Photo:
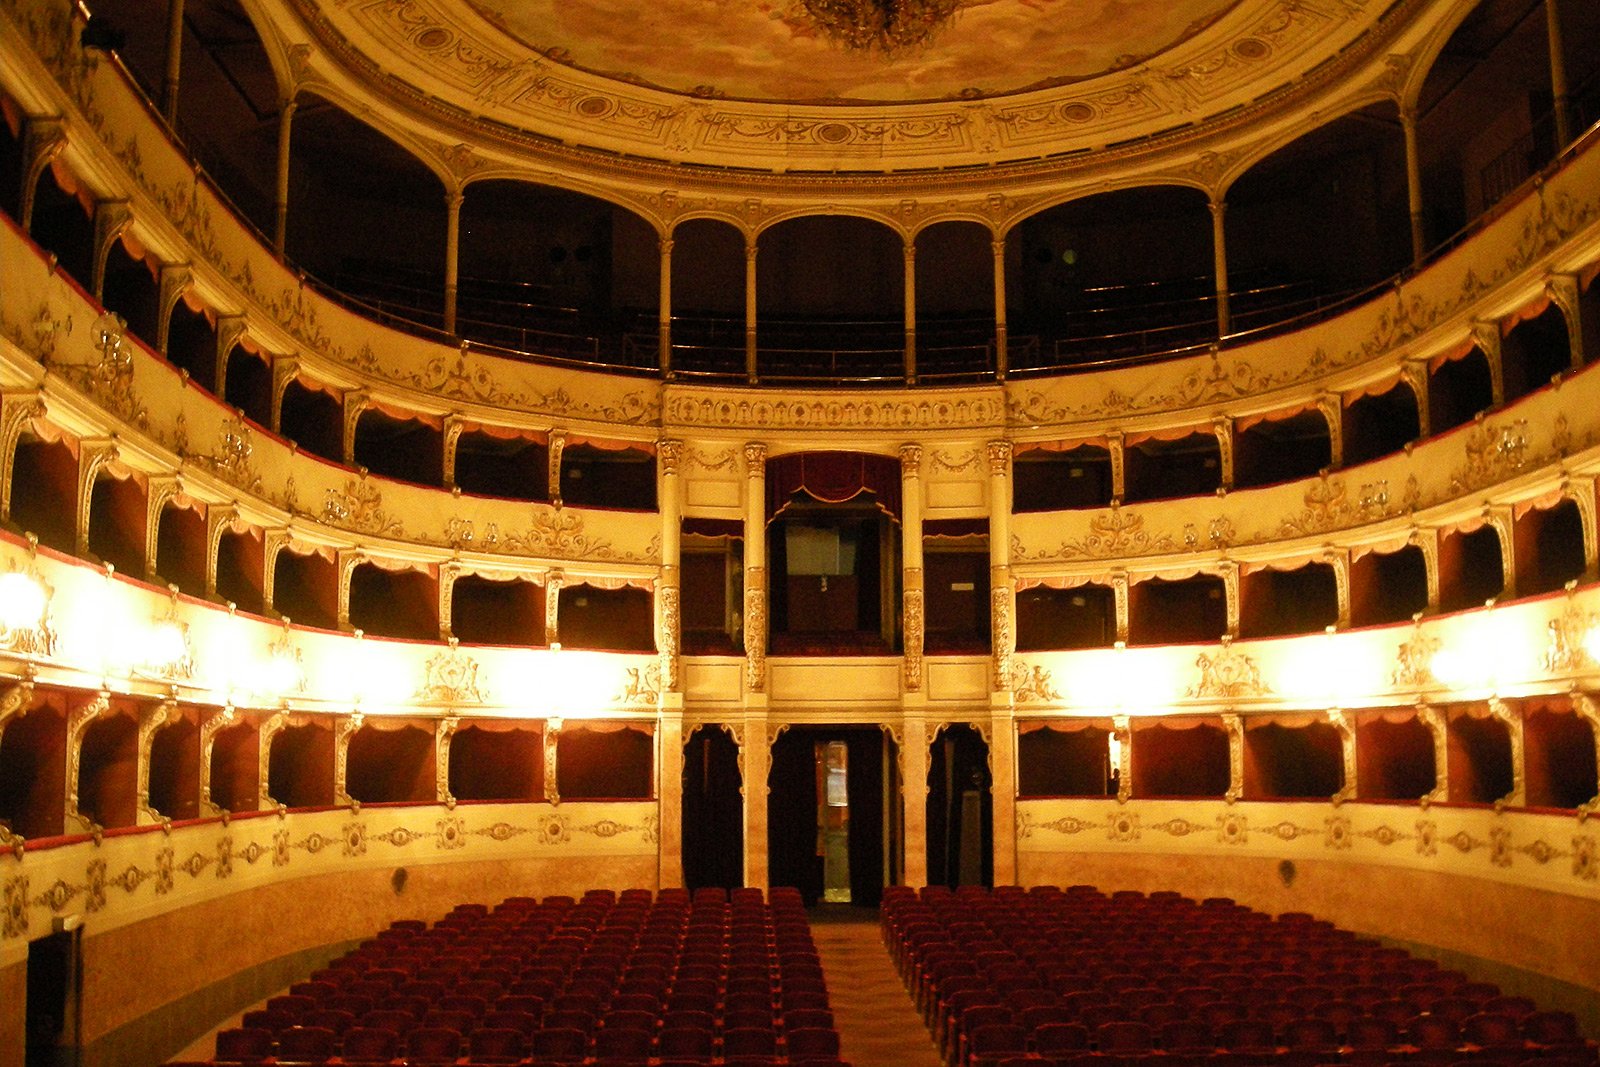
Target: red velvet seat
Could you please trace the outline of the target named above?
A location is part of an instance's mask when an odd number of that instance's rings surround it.
[[[593,1051],[596,1058],[607,1058],[637,1060],[649,1059],[654,1035],[650,1030],[613,1027],[609,1024],[594,1035]]]
[[[459,1057],[462,1043],[462,1034],[454,1029],[430,1026],[421,1026],[411,1031],[405,1038],[406,1057],[410,1062],[431,1063],[452,1062]]]
[[[341,1049],[341,1061],[350,1064],[376,1064],[385,1063],[398,1057],[400,1046],[400,1037],[396,1032],[385,1029],[364,1026],[353,1028],[344,1034]]]
[[[785,1032],[785,1047],[790,1058],[836,1056],[840,1053],[839,1034],[831,1028],[799,1028]]]
[[[218,1032],[215,1060],[233,1063],[252,1063],[268,1059],[273,1053],[275,1042],[273,1032],[256,1028],[235,1028]]]
[[[520,1031],[508,1028],[479,1028],[468,1034],[468,1050],[470,1060],[475,1063],[518,1063],[528,1054],[530,1038]]]
[[[992,1023],[979,1026],[966,1035],[965,1045],[962,1062],[966,1067],[995,1067],[1002,1058],[1027,1052],[1028,1032],[1020,1026],[1008,1023]]]
[[[587,1050],[587,1039],[584,1031],[574,1028],[552,1028],[548,1026],[533,1033],[530,1039],[531,1054],[534,1058],[562,1063],[582,1061]]]

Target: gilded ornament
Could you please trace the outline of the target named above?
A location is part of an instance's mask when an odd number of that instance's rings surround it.
[[[1274,692],[1262,679],[1259,667],[1254,658],[1234,647],[1229,639],[1224,638],[1220,649],[1216,654],[1200,653],[1195,662],[1200,674],[1199,680],[1186,690],[1186,696],[1195,699],[1215,698],[1224,700],[1268,696]]]

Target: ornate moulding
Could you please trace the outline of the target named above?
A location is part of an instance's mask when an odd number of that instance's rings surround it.
[[[258,6],[258,15],[287,43],[297,81],[360,99],[368,111],[403,110],[413,130],[422,116],[437,127],[427,135],[443,147],[458,141],[487,155],[605,180],[619,177],[648,182],[651,164],[617,161],[617,154],[670,164],[691,157],[698,163],[785,173],[772,182],[737,180],[746,187],[799,188],[798,171],[881,171],[1013,163],[1021,170],[1064,169],[1060,161],[1031,169],[1023,162],[1146,137],[1156,143],[1114,154],[1149,157],[1170,143],[1190,143],[1212,132],[1238,133],[1322,98],[1343,81],[1392,70],[1384,56],[1450,12],[1416,2],[1291,4],[1275,0],[1244,0],[1202,31],[1133,67],[1061,86],[1020,93],[920,103],[847,104],[741,100],[676,93],[583,71],[533,50],[466,5],[355,3],[327,6],[296,0],[274,0]],[[995,189],[1013,178],[1008,173],[958,180]],[[672,184],[731,184],[725,176],[679,177]],[[885,185],[906,186],[906,178],[891,178]]]

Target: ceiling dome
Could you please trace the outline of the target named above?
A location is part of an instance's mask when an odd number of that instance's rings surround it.
[[[1128,68],[1199,34],[1216,21],[1237,0],[1170,0],[1156,3],[1114,0],[928,0],[920,7],[910,0],[766,0],[748,5],[705,0],[660,0],[644,7],[629,0],[472,0],[472,7],[533,53],[569,67],[618,81],[693,96],[774,102],[894,103],[979,98],[1059,86]]]

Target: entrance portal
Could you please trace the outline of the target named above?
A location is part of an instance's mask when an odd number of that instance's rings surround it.
[[[808,904],[823,900],[876,907],[884,886],[898,879],[899,831],[893,816],[900,803],[894,742],[877,726],[791,726],[772,746],[771,790],[768,801],[769,880],[772,885],[798,887]]]
[[[929,784],[927,808],[927,865],[929,883],[952,886],[993,884],[993,817],[988,745],[976,729],[966,724],[951,724],[935,739],[929,755]]]

